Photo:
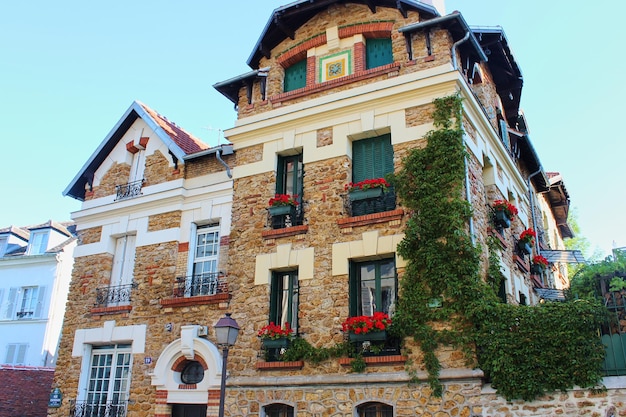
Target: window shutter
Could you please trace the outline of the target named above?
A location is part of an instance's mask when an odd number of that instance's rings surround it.
[[[505,120],[500,120],[499,122],[501,139],[503,143],[507,150],[511,151],[511,148],[508,131],[507,124]]]
[[[281,194],[285,193],[285,189],[284,185],[285,181],[286,157],[280,156],[278,158],[277,168],[276,187],[276,193]]]
[[[9,364],[13,364],[14,363],[14,359],[17,346],[16,344],[8,344],[7,347],[6,355],[5,359],[5,363]]]
[[[378,137],[360,140],[353,142],[353,182],[357,182],[374,178],[383,178],[385,175],[394,171],[393,160],[393,148],[391,144],[391,134],[386,134]]]
[[[38,294],[37,296],[38,298],[34,314],[34,318],[41,318],[45,301],[45,292],[46,288],[43,286],[39,286],[41,287],[38,287]]]
[[[359,281],[357,276],[358,266],[354,262],[350,262],[349,269],[349,316],[352,317],[358,315],[359,295],[360,290],[358,285]]]
[[[10,320],[14,318],[14,313],[18,291],[18,287],[12,287],[14,288],[10,288],[7,300],[4,311],[4,315],[3,317]]]
[[[284,92],[295,90],[306,86],[306,79],[307,61],[308,60],[304,59],[285,69]]]
[[[15,363],[18,364],[24,364],[25,362],[26,351],[28,346],[27,344],[20,344],[16,346],[18,347],[17,351],[17,355]]]
[[[370,69],[393,63],[392,43],[390,38],[371,38],[366,40],[366,69]]]

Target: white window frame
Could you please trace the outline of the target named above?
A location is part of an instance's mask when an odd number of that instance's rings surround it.
[[[42,254],[46,252],[49,239],[49,230],[42,230],[40,231],[32,231],[29,240],[28,255],[35,255]]]
[[[8,296],[5,304],[2,305],[3,309],[0,313],[2,318],[6,320],[18,320],[41,319],[44,310],[45,298],[45,286],[26,286],[24,287],[13,287],[9,289]],[[2,294],[0,290],[0,301]]]
[[[0,257],[4,256],[5,252],[6,253],[8,242],[8,237],[6,236],[0,236]]]
[[[6,345],[5,362],[6,364],[17,365],[24,365],[26,360],[26,355],[29,345],[26,343],[10,343]]]
[[[200,225],[194,224],[192,232],[194,238],[191,244],[188,269],[191,272],[186,279],[185,296],[204,295],[214,295],[217,290],[217,276],[219,272],[220,246],[221,235],[220,224],[216,222]],[[211,234],[215,237],[210,244],[214,246],[213,254],[206,256],[197,256],[200,250],[199,241],[202,235],[208,235]]]

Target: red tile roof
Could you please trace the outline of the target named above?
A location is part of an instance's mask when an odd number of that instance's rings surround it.
[[[202,151],[211,147],[198,138],[189,133],[166,118],[144,104],[140,103],[142,107],[155,121],[186,154],[190,154]]]

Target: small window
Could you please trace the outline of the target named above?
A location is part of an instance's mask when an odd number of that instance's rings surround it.
[[[276,194],[286,194],[294,197],[298,204],[287,214],[272,216],[271,224],[274,229],[292,226],[301,225],[303,221],[303,210],[302,206],[303,196],[303,157],[301,153],[297,155],[283,156],[278,157],[276,176]]]
[[[199,362],[195,361],[189,361],[185,366],[181,373],[181,381],[186,384],[196,384],[201,382],[204,378],[204,368]]]
[[[393,63],[392,43],[390,38],[371,38],[366,40],[366,69],[370,69]]]
[[[307,60],[304,59],[285,69],[284,88],[284,92],[287,92],[306,87]]]
[[[282,327],[288,322],[293,330],[297,333],[298,319],[298,296],[299,288],[298,275],[297,271],[281,272],[274,271],[272,275],[270,294],[270,314],[269,321],[274,323]]]
[[[364,262],[354,262],[351,264],[350,279],[350,317],[365,315],[370,316],[377,312],[387,313],[390,317],[394,314],[397,298],[397,282],[395,266],[395,260],[393,258],[376,261]]]
[[[386,404],[374,402],[368,402],[357,407],[357,413],[359,417],[393,417],[393,407]]]
[[[381,135],[381,136],[354,141],[352,144],[352,182],[355,183],[370,179],[383,178],[388,174],[394,172],[394,154],[390,134]],[[353,201],[351,207],[353,216],[376,213],[395,209],[395,195],[393,188],[389,188],[382,196],[372,199]]]
[[[5,359],[5,364],[21,365],[25,365],[25,359],[26,353],[28,346],[27,344],[8,344]]]
[[[47,231],[39,231],[35,232],[31,232],[30,241],[29,240],[30,245],[28,253],[32,255],[42,254],[46,252],[47,248],[49,232]]]
[[[294,408],[285,404],[271,404],[264,407],[265,417],[294,417]]]
[[[218,280],[219,248],[220,244],[219,225],[212,224],[206,226],[198,227],[196,234],[196,238],[194,251],[193,274],[187,286],[190,290],[188,295],[194,296],[201,295],[213,295],[217,293]]]

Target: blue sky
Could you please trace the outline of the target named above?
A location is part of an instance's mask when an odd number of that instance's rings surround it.
[[[80,203],[61,193],[133,101],[138,99],[212,145],[217,143],[221,130],[231,127],[236,116],[231,103],[212,88],[212,84],[249,71],[246,62],[273,9],[289,2],[287,0],[245,0],[226,2],[191,0],[150,0],[91,2],[72,0],[46,1],[38,0],[3,2],[0,6],[0,147],[5,158],[0,167],[0,186],[4,195],[0,218],[0,227],[30,225],[50,220],[69,220],[71,212],[80,209]],[[500,0],[446,0],[446,11],[459,10],[471,26],[502,26],[525,79],[521,105],[529,123],[530,135],[545,170],[562,173],[583,235],[605,256],[615,244],[626,247],[626,220],[621,217],[626,210],[625,169],[626,142],[620,138],[619,120],[624,116],[626,88],[622,78],[626,64],[621,48],[626,42],[622,19],[626,12],[626,2],[619,0],[597,0],[582,7],[565,0],[504,1]]]

